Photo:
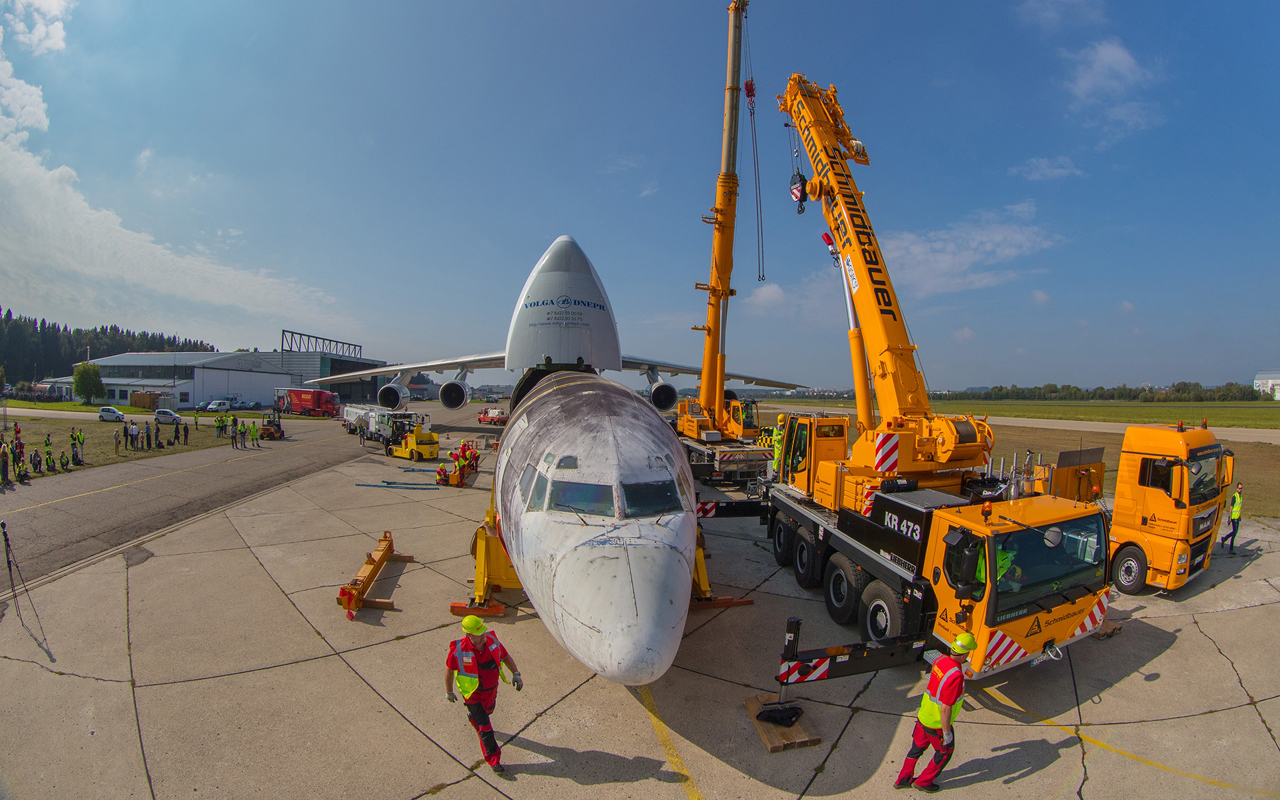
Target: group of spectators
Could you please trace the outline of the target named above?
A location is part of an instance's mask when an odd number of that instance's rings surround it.
[[[28,458],[25,444],[22,439],[20,423],[15,423],[12,442],[5,439],[4,433],[0,433],[0,485],[11,485],[14,481],[23,482],[29,479],[28,463],[32,472],[43,474],[46,470],[50,472],[69,471],[72,466],[84,466],[84,431],[72,427],[69,436],[72,453],[70,458],[63,449],[55,461],[51,434],[46,434],[43,444],[43,454],[39,446],[34,446]]]
[[[153,449],[153,437],[155,449],[165,449],[166,446],[185,445],[189,444],[190,429],[187,424],[174,420],[171,437],[165,442],[161,424],[157,423],[153,431],[151,421],[146,421],[141,429],[131,420],[114,433],[116,456],[120,455],[120,450],[122,443],[126,450],[148,451]]]

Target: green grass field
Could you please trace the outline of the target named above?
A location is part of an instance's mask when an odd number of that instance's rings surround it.
[[[72,427],[85,433],[85,455],[86,467],[93,467],[160,456],[192,450],[229,445],[229,438],[215,438],[213,425],[203,425],[198,429],[190,428],[189,444],[162,449],[154,448],[135,451],[122,446],[117,456],[115,450],[113,433],[122,429],[122,423],[82,422],[73,420],[16,416],[11,410],[9,417],[10,429],[3,432],[6,441],[12,442],[14,434],[13,425],[18,422],[29,455],[34,444],[44,452],[43,441],[47,433],[50,437],[55,458],[65,450],[70,457],[69,434]],[[150,411],[131,418],[139,425],[140,432],[145,423],[151,420]],[[167,441],[172,435],[172,425],[161,428],[161,438]],[[44,476],[35,473],[32,478],[37,479]],[[71,471],[79,471],[82,467]]]
[[[1206,417],[1211,427],[1280,428],[1280,402],[1262,401],[1247,403],[1150,403],[1093,401],[1071,402],[1042,401],[1030,402],[1008,401],[935,401],[931,402],[932,408],[939,413],[982,416],[1093,421],[1133,424],[1160,423],[1172,424],[1180,420],[1197,425]],[[827,402],[812,400],[779,399],[763,401],[763,406],[800,405],[833,409],[855,409],[852,401]]]
[[[104,401],[100,404],[88,405],[78,402],[38,403],[8,399],[7,404],[11,412],[16,409],[39,409],[96,413],[99,408],[109,405],[113,406],[126,415],[144,415],[148,416],[154,413],[150,410]]]

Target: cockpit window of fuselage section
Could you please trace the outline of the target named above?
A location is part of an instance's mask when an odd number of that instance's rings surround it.
[[[614,491],[611,485],[581,483],[557,480],[552,482],[549,510],[571,512],[594,516],[615,517]]]
[[[635,518],[654,517],[671,512],[678,512],[682,510],[682,503],[674,481],[667,480],[655,482],[622,484],[623,518]]]

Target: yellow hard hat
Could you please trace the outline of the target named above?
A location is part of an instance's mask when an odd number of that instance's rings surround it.
[[[785,415],[780,413],[777,418],[777,423],[780,424],[780,425],[784,423],[786,418]]]
[[[965,632],[960,633],[951,645],[951,649],[956,652],[968,653],[976,649],[977,645],[975,637],[971,633]],[[466,624],[464,621],[464,628]]]
[[[483,635],[488,629],[484,622],[478,616],[470,615],[463,619],[461,625],[465,632],[472,635]]]

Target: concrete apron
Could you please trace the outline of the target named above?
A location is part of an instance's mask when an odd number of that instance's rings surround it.
[[[509,613],[491,624],[522,668],[526,689],[501,688],[494,719],[508,772],[499,777],[485,766],[463,708],[444,699],[443,653],[459,630],[446,605],[470,594],[470,537],[488,505],[487,473],[475,488],[414,491],[354,487],[355,483],[407,480],[398,463],[378,456],[329,469],[192,521],[37,587],[4,607],[0,628],[0,707],[0,797],[415,797],[433,791],[441,797],[822,797],[850,792],[888,797],[905,752],[923,687],[921,670],[904,668],[799,688],[807,728],[823,737],[821,746],[769,756],[741,706],[745,696],[771,690],[786,617],[804,618],[803,647],[853,642],[857,631],[830,622],[818,591],[801,589],[775,564],[755,520],[707,520],[708,566],[718,594],[755,597],[754,606],[691,613],[675,667],[644,689],[617,686],[592,674],[557,647],[519,591],[502,592]],[[940,781],[945,789],[973,787],[1035,797],[1110,795],[1120,786],[1143,786],[1134,796],[1260,796],[1280,791],[1280,678],[1272,665],[1280,644],[1273,620],[1280,597],[1280,530],[1246,520],[1234,558],[1216,554],[1207,573],[1180,593],[1123,597],[1112,606],[1125,630],[1111,641],[1082,641],[1063,662],[1010,671],[970,688],[959,723],[957,754]],[[334,599],[384,529],[416,562],[388,566],[373,595],[393,598],[399,611],[362,610],[348,622]]]

